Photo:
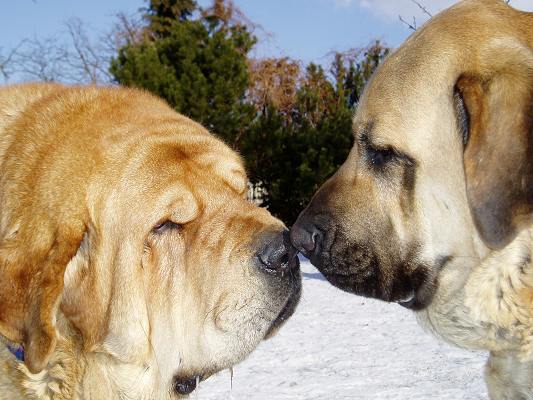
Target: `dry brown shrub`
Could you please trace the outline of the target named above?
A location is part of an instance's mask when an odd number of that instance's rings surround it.
[[[259,111],[265,110],[270,104],[286,115],[289,116],[296,102],[297,90],[302,82],[301,65],[298,61],[286,57],[284,58],[249,59],[249,65],[250,83],[248,96],[250,100]]]

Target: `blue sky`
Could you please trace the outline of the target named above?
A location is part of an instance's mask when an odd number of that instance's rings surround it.
[[[263,42],[255,51],[256,56],[288,56],[306,61],[323,62],[327,54],[335,50],[341,51],[365,46],[374,39],[379,39],[393,47],[399,45],[410,33],[409,29],[399,21],[398,14],[410,20],[414,15],[419,25],[427,18],[420,9],[410,0],[234,0],[235,5],[241,9],[251,20],[259,24],[268,35],[263,35]],[[55,34],[59,36],[64,32],[64,22],[72,17],[78,17],[87,23],[96,38],[99,32],[106,31],[114,19],[115,13],[122,11],[129,14],[135,12],[146,4],[141,0],[18,0],[4,3],[0,17],[0,55],[26,37],[43,37]],[[420,0],[433,14],[454,3],[454,0]],[[518,8],[533,11],[533,0],[511,0],[511,4]],[[210,0],[200,0],[199,4],[204,6],[210,4]]]

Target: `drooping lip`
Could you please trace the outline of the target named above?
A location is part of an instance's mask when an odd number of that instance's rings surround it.
[[[327,272],[319,269],[328,282],[335,287],[346,292],[356,295],[367,297],[376,298],[380,297],[375,293],[375,289],[370,287],[372,285],[366,285],[365,287],[368,291],[364,292],[359,288],[355,288],[358,278],[357,274],[349,273],[337,273]]]
[[[395,300],[395,302],[403,307],[408,308],[412,307],[416,301],[416,294],[414,290],[411,290],[407,295],[400,299]]]
[[[434,275],[426,277],[421,284],[415,288],[403,298],[395,301],[402,307],[415,311],[419,311],[428,307],[431,303],[438,289],[439,283],[438,274],[454,257],[450,255],[437,257],[431,269]]]
[[[416,291],[412,291],[408,296],[400,300],[393,301],[401,306],[410,310],[417,311],[421,310],[430,305],[431,299],[429,301],[426,299],[422,300]]]
[[[367,297],[398,304],[403,307],[415,311],[422,310],[430,305],[436,292],[439,280],[429,275],[422,281],[417,283],[409,278],[409,285],[411,288],[400,293],[396,293],[391,289],[384,289],[371,280],[365,283],[358,274],[343,271],[335,272],[329,272],[331,268],[323,268],[322,264],[319,269],[328,282],[337,288],[352,294]]]
[[[349,283],[357,280],[357,275],[353,274],[332,273],[324,272],[322,273],[329,283],[337,288],[354,295],[372,298],[390,303],[396,303],[401,306],[409,309],[415,311],[421,310],[429,305],[433,296],[433,293],[425,293],[427,292],[425,288],[411,289],[407,294],[396,297],[389,297],[379,294],[380,291],[369,283],[366,288],[366,292],[360,288],[356,289],[353,287],[355,286]]]
[[[301,283],[301,278],[298,260],[296,256],[296,261],[295,261],[298,265],[292,269],[290,273],[293,274],[293,278],[291,278],[291,292],[284,306],[278,315],[271,324],[265,335],[265,339],[272,337],[277,331],[293,314],[299,302],[301,295],[302,284]]]

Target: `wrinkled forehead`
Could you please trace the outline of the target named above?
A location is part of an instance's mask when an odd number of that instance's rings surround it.
[[[106,187],[99,192],[105,195],[108,202],[117,202],[127,206],[122,208],[126,214],[124,218],[133,218],[135,214],[145,215],[174,207],[177,200],[188,203],[207,204],[216,204],[231,199],[244,199],[247,186],[247,177],[240,157],[223,143],[210,136],[198,137],[177,137],[154,135],[141,143],[137,143],[131,147],[122,147],[120,160],[129,160],[125,163],[121,162],[109,163],[108,168],[116,168],[112,173],[108,172],[106,176],[114,176],[114,182],[100,183]]]
[[[237,153],[233,151],[224,145],[217,144],[190,160],[195,167],[198,178],[203,177],[213,180],[220,181],[230,189],[240,195],[245,194],[247,187],[247,178],[244,166],[242,160]]]
[[[163,184],[173,181],[180,181],[191,186],[212,185],[226,185],[229,189],[238,193],[242,193],[246,190],[247,179],[243,163],[240,157],[225,144],[210,136],[195,138],[196,139],[177,140],[158,142],[151,145],[144,151],[144,155],[136,167],[150,177],[150,182]]]

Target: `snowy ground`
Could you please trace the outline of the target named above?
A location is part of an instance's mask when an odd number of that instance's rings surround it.
[[[395,304],[389,304],[348,294],[334,288],[307,262],[302,262],[303,282],[302,300],[295,314],[274,338],[263,343],[246,361],[235,367],[232,386],[229,372],[223,372],[202,383],[190,398],[202,400],[318,400],[365,399],[422,400],[461,400],[488,399],[481,374],[486,355],[455,348],[440,342],[418,326],[412,313]]]

